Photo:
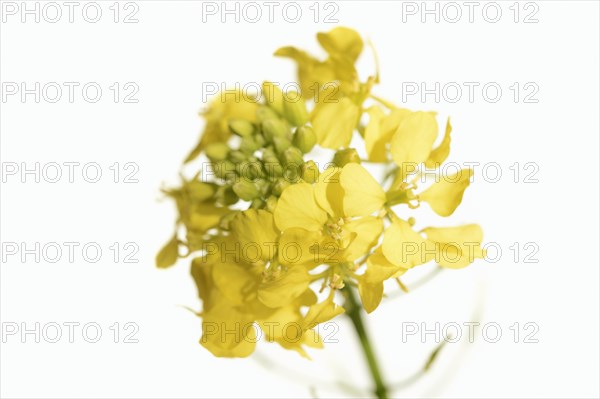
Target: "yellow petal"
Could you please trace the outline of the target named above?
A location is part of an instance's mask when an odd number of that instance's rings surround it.
[[[400,125],[407,117],[414,112],[410,110],[405,108],[400,108],[394,107],[389,114],[384,117],[382,121],[382,129],[384,136],[392,137]]]
[[[231,209],[224,207],[217,207],[209,203],[197,203],[189,211],[189,215],[183,215],[183,219],[188,229],[197,232],[204,232],[218,225],[222,217],[230,213]]]
[[[275,225],[282,231],[284,231],[289,228],[299,227],[311,231],[317,231],[321,229],[327,220],[327,213],[317,204],[312,186],[306,183],[300,183],[289,186],[285,189],[278,201],[274,214]]]
[[[464,192],[469,185],[473,173],[473,169],[463,169],[452,175],[448,176],[441,176],[439,181],[432,184],[429,188],[419,195],[421,201],[427,202],[436,213],[441,216],[450,216],[460,204],[462,200]]]
[[[343,207],[344,191],[341,185],[340,178],[341,168],[337,167],[329,167],[320,174],[318,181],[315,186],[315,197],[319,206],[325,210],[330,216],[344,216]]]
[[[450,152],[451,136],[452,127],[450,123],[450,118],[448,118],[445,131],[445,134],[442,141],[439,146],[433,149],[425,163],[426,167],[430,169],[438,168],[447,158]]]
[[[278,259],[281,264],[288,267],[297,266],[304,266],[312,268],[320,264],[318,252],[315,252],[315,246],[319,247],[323,237],[321,231],[309,231],[302,228],[289,228],[284,231],[280,238],[278,248]]]
[[[290,324],[295,324],[300,325],[301,315],[298,308],[291,306],[283,306],[274,311],[267,317],[257,321],[259,325],[264,332],[267,339],[270,342],[287,337],[291,340],[296,340],[296,336],[294,334],[296,330],[295,328],[285,328]]]
[[[409,223],[401,219],[397,219],[385,230],[382,246],[382,250],[385,257],[393,264],[408,269],[418,265],[423,264],[435,257],[435,253],[427,252],[426,241],[423,237],[413,230]]]
[[[393,160],[400,168],[404,176],[414,170],[418,164],[420,164],[428,158],[438,133],[438,125],[434,114],[429,112],[415,112],[406,116],[401,123],[395,133],[391,141],[391,152]]]
[[[341,314],[344,313],[344,308],[335,304],[331,295],[330,297],[322,302],[317,304],[310,307],[307,313],[304,318],[303,323],[305,329],[310,329],[321,323],[328,321]]]
[[[379,247],[367,260],[367,267],[365,272],[361,279],[366,284],[372,285],[380,283],[396,275],[404,273],[407,269],[400,266],[397,266],[390,262],[384,255],[382,251],[382,247]]]
[[[289,267],[287,271],[281,271],[279,275],[275,277],[266,277],[258,289],[258,297],[260,301],[268,307],[275,308],[288,305],[305,292],[309,284],[309,278],[308,271],[302,266]]]
[[[359,293],[363,306],[368,314],[369,313],[373,312],[379,305],[383,297],[384,286],[382,282],[371,284],[367,283],[361,280],[359,283]]]
[[[365,216],[381,209],[386,201],[386,195],[382,188],[366,169],[359,164],[349,163],[342,170],[340,174],[340,181],[345,193],[343,203],[345,216]]]
[[[386,146],[390,139],[384,136],[381,124],[384,114],[380,107],[374,106],[366,110],[366,111],[369,116],[369,121],[365,129],[364,136],[366,150],[368,155],[368,159],[374,162],[383,162],[387,161],[387,150]]]
[[[226,304],[226,303],[222,303],[209,312],[203,314],[201,345],[207,349],[214,355],[218,357],[247,357],[254,351],[257,339],[256,332],[251,315],[245,314]]]
[[[337,27],[326,33],[320,32],[317,34],[317,38],[322,47],[331,55],[341,54],[347,57],[353,61],[355,61],[361,53],[363,49],[363,42],[359,34],[355,31],[349,28],[343,27]]]
[[[191,267],[191,274],[197,288],[199,298],[202,300],[204,311],[209,311],[215,303],[214,298],[214,291],[218,291],[215,288],[212,277],[214,262],[208,262],[207,257],[198,257],[193,259]]]
[[[312,98],[319,99],[321,94],[319,89],[325,84],[337,81],[336,75],[331,66],[316,59],[307,53],[294,47],[287,46],[278,49],[274,54],[275,56],[286,57],[295,61],[297,65],[297,73],[301,88],[303,98]]]
[[[259,260],[267,261],[273,258],[275,251],[275,247],[279,236],[279,232],[275,226],[273,214],[264,210],[249,209],[245,211],[238,213],[231,222],[230,227],[241,245],[240,252],[247,262],[255,262]]]
[[[359,107],[346,97],[344,97],[333,102],[322,102],[318,103],[314,110],[311,118],[314,131],[317,137],[317,142],[323,147],[333,149],[337,149],[347,147],[351,140],[353,131],[358,123],[359,113]]]
[[[255,294],[258,286],[258,280],[248,269],[248,267],[229,262],[222,262],[214,266],[212,273],[212,277],[216,286],[223,295],[233,304],[238,305],[242,304]]]
[[[346,250],[346,260],[355,260],[367,254],[373,246],[377,244],[379,238],[383,230],[383,222],[381,218],[370,216],[355,219],[343,225],[343,229],[349,232],[357,233],[356,235]]]
[[[429,248],[433,248],[437,253],[436,260],[441,266],[449,268],[461,268],[468,265],[478,258],[484,258],[485,252],[480,246],[483,239],[483,232],[480,226],[475,224],[470,224],[456,227],[440,228],[427,228],[423,230],[431,244],[428,244]]]

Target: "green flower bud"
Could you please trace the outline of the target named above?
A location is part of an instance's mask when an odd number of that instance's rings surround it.
[[[301,97],[299,93],[293,92],[289,92],[284,95],[283,107],[284,109],[284,115],[291,125],[296,126],[300,126],[306,123],[309,117],[304,100]]]
[[[312,127],[306,125],[298,128],[297,129],[294,135],[293,144],[300,149],[304,153],[309,153],[317,142],[317,138]]]
[[[299,166],[300,166],[304,163],[303,156],[302,152],[297,148],[295,147],[289,147],[283,152],[282,156],[282,160],[285,165],[293,164]]]
[[[205,153],[210,160],[214,162],[222,161],[226,159],[230,151],[229,146],[224,143],[219,142],[213,143],[207,145],[205,149]]]
[[[260,148],[259,144],[256,141],[255,137],[259,137],[257,136],[247,136],[242,138],[240,145],[240,150],[244,153],[249,155],[254,154],[254,152]]]
[[[247,161],[243,161],[235,165],[237,174],[243,178],[254,181],[254,180],[263,175],[261,163],[257,161],[253,162]]]
[[[278,197],[282,194],[283,190],[289,186],[290,186],[290,184],[287,180],[283,179],[278,179],[274,185],[273,184],[272,193],[277,197]]]
[[[301,175],[302,179],[308,183],[315,183],[318,179],[320,174],[317,166],[314,161],[310,160],[302,165],[301,170]]]
[[[262,156],[264,169],[270,178],[274,178],[279,177],[283,175],[283,168],[274,152],[271,148],[266,148],[263,152]]]
[[[216,194],[217,201],[224,206],[228,206],[237,203],[239,199],[237,195],[233,190],[231,186],[220,186]]]
[[[337,166],[342,167],[349,163],[356,163],[361,164],[360,158],[356,150],[352,148],[347,148],[349,149],[338,150],[334,156],[333,161]]]
[[[250,207],[253,209],[261,209],[265,206],[265,202],[261,199],[259,198],[255,198],[257,199],[252,200]]]
[[[264,147],[266,143],[266,141],[263,135],[259,133],[260,134],[255,134],[253,137],[255,142],[259,149]]]
[[[257,186],[253,182],[246,180],[242,179],[233,185],[233,191],[237,194],[239,198],[246,201],[250,201],[254,199],[259,197],[260,194]]]
[[[268,162],[264,163],[264,168],[268,177],[272,179],[283,176],[283,168],[281,164],[277,161],[278,162]]]
[[[256,112],[257,118],[261,123],[267,120],[272,119],[278,119],[279,115],[271,108],[267,106],[260,106],[257,110]]]
[[[286,138],[282,137],[274,137],[273,142],[275,149],[275,151],[279,154],[281,154],[286,150],[291,147],[292,144],[290,140]]]
[[[283,94],[281,90],[275,85],[271,82],[265,81],[262,86],[264,97],[265,95],[266,102],[269,106],[280,114],[283,114],[284,109],[283,102]]]
[[[268,142],[273,142],[274,137],[281,137],[283,138],[289,136],[289,130],[287,125],[281,120],[277,118],[269,119],[262,122],[263,135]]]
[[[267,199],[266,204],[266,208],[269,212],[273,213],[274,212],[277,205],[278,200],[277,197],[273,196],[271,196]]]
[[[237,150],[234,150],[229,153],[228,159],[234,163],[240,163],[247,160],[247,154],[245,154],[241,151]]]
[[[262,197],[265,197],[270,193],[271,189],[271,183],[268,181],[263,179],[259,179],[254,182],[258,189]]]
[[[250,122],[244,119],[230,119],[228,124],[231,131],[235,134],[242,137],[251,136],[254,132],[254,125]]]
[[[278,159],[272,147],[268,147],[263,150],[262,154],[262,158],[264,162],[278,162]]]
[[[212,166],[215,176],[224,180],[231,180],[236,178],[235,165],[234,163],[228,160],[224,160],[226,161],[221,161],[214,164]]]

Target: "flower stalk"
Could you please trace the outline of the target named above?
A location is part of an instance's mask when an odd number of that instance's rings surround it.
[[[346,300],[346,313],[352,322],[357,335],[371,374],[375,388],[374,393],[378,399],[387,399],[387,388],[382,376],[376,356],[365,327],[361,307],[357,300],[357,299],[352,287],[346,286],[343,290]]]

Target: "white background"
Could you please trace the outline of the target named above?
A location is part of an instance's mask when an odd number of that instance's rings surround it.
[[[65,15],[58,23],[20,21],[20,15],[4,15],[1,31],[1,77],[2,83],[97,82],[104,90],[98,103],[87,103],[76,88],[73,104],[64,97],[56,104],[11,96],[1,103],[1,157],[4,169],[8,163],[97,162],[104,171],[99,183],[87,183],[78,171],[72,184],[65,175],[57,184],[9,175],[2,185],[1,236],[2,243],[97,242],[104,252],[97,264],[84,261],[79,247],[71,264],[65,252],[57,264],[11,255],[1,266],[1,319],[3,326],[74,322],[81,323],[71,344],[65,326],[59,343],[35,342],[35,335],[4,335],[1,345],[0,395],[6,397],[310,397],[312,386],[317,397],[368,395],[369,381],[351,327],[341,318],[335,342],[312,354],[312,363],[270,344],[260,343],[255,357],[243,360],[216,359],[199,345],[200,321],[183,307],[200,308],[186,259],[164,272],[153,267],[155,253],[171,235],[175,213],[173,204],[161,200],[159,189],[166,182],[175,182],[181,161],[196,142],[203,124],[196,114],[204,106],[203,83],[289,82],[295,78],[291,62],[270,56],[277,47],[291,45],[318,51],[314,35],[337,25],[313,20],[312,2],[300,3],[303,15],[298,23],[287,23],[278,7],[272,24],[265,14],[259,23],[220,21],[220,15],[203,17],[201,1],[138,1],[137,24],[113,23],[112,2],[100,2],[103,14],[99,23],[86,23],[77,7],[72,24]],[[418,15],[404,15],[402,2],[337,1],[339,24],[355,28],[374,43],[380,56],[382,83],[375,93],[401,104],[403,82],[480,83],[472,103],[465,92],[457,103],[409,95],[405,107],[440,111],[440,119],[451,114],[454,127],[451,162],[499,163],[504,175],[494,184],[478,168],[462,206],[450,220],[433,217],[427,208],[418,222],[446,225],[476,222],[484,227],[486,241],[498,243],[504,253],[497,263],[480,261],[462,271],[447,271],[414,292],[389,298],[369,319],[369,328],[390,383],[400,381],[418,370],[435,346],[434,337],[416,335],[401,343],[402,321],[433,328],[435,322],[498,322],[503,337],[495,344],[484,339],[447,345],[431,372],[418,383],[393,395],[456,397],[598,397],[599,351],[598,167],[599,7],[596,1],[537,1],[536,23],[522,23],[532,9],[519,4],[519,22],[514,22],[513,2],[498,2],[503,16],[494,24],[482,17],[483,1],[475,10],[473,24],[468,21],[468,9],[459,1],[463,16],[456,24],[429,16],[424,24]],[[114,103],[109,87],[115,82],[138,84],[137,104]],[[114,242],[138,244],[137,263],[114,262],[109,248]],[[110,164],[139,164],[138,183],[114,183]],[[537,103],[514,102],[513,83],[538,85]],[[104,335],[96,344],[82,338],[81,325],[98,322]],[[480,86],[495,81],[504,91],[497,103],[484,99]],[[538,183],[524,183],[523,164],[536,163]],[[124,323],[136,323],[138,343],[124,343]],[[524,323],[536,323],[538,343],[524,343]],[[527,242],[536,243],[538,263],[524,263]],[[374,69],[368,49],[359,64],[364,77]],[[513,323],[521,323],[520,343],[514,343]],[[120,323],[121,335],[115,344],[111,324]],[[517,161],[522,169],[517,183],[510,167]],[[510,247],[518,241],[521,250],[516,261]],[[336,381],[355,387],[354,391],[343,390]]]

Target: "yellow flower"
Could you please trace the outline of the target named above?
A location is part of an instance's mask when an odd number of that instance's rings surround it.
[[[393,204],[405,203],[412,207],[417,207],[420,202],[427,202],[436,213],[441,216],[450,216],[461,203],[464,192],[469,185],[473,174],[471,169],[463,169],[449,176],[438,176],[436,182],[420,193],[415,193],[417,187],[416,183],[420,175],[418,169],[420,165],[424,165],[428,168],[439,168],[449,155],[451,139],[450,135],[452,128],[448,119],[444,136],[441,143],[434,149],[433,145],[438,135],[438,126],[435,112],[414,112],[403,109],[396,109],[386,116],[379,108],[370,109],[371,118],[365,130],[365,141],[368,153],[372,160],[380,162],[387,159],[385,143],[389,141],[391,156],[398,168],[394,181],[387,194],[389,202]],[[411,175],[415,175],[411,182],[407,180]]]
[[[333,83],[337,83],[341,91],[346,94],[356,91],[358,75],[354,65],[363,48],[362,40],[356,31],[343,27],[338,27],[326,33],[319,33],[316,38],[328,54],[328,58],[322,61],[295,47],[282,47],[275,52],[276,56],[290,58],[296,62],[298,70],[298,78],[302,91],[302,95],[307,98],[313,98],[317,103],[322,89]]]
[[[228,357],[245,357],[253,351],[257,333],[255,328],[260,327],[269,341],[278,343],[288,349],[293,349],[306,356],[303,346],[322,347],[321,341],[312,324],[309,328],[300,311],[302,306],[315,307],[316,297],[309,287],[310,279],[307,268],[302,265],[283,265],[278,261],[277,248],[279,232],[274,226],[272,214],[266,211],[250,209],[236,215],[231,223],[232,234],[204,244],[206,255],[193,261],[193,271],[204,306],[203,316],[203,336],[199,342],[217,356]],[[293,328],[287,324],[296,324]]]
[[[318,33],[317,38],[320,44],[329,56],[322,61],[301,50],[291,47],[283,47],[276,51],[274,55],[290,58],[296,62],[301,90],[303,98],[314,100],[315,106],[310,117],[318,142],[322,147],[334,149],[347,147],[351,140],[353,132],[359,121],[362,103],[368,95],[371,87],[376,79],[371,76],[364,84],[359,81],[358,74],[354,65],[364,48],[363,42],[359,34],[354,30],[343,27],[337,27],[330,31]]]
[[[342,168],[332,167],[323,172],[315,185],[302,183],[290,186],[283,191],[274,213],[275,225],[287,235],[293,236],[303,253],[309,253],[309,248],[317,249],[321,255],[326,254],[325,258],[317,257],[322,263],[352,261],[366,254],[372,246],[376,244],[383,228],[382,218],[370,215],[382,208],[386,200],[384,191],[373,178],[361,165],[350,163]]]

